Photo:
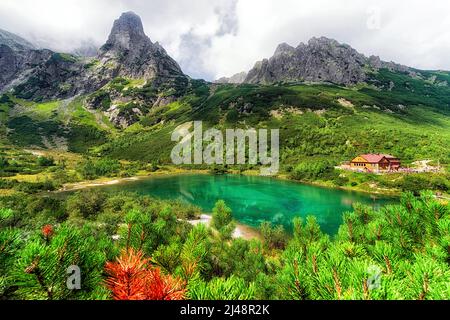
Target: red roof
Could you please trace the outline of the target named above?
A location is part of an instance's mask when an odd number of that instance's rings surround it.
[[[391,160],[398,160],[398,158],[394,156],[390,155],[384,155],[385,158]]]
[[[384,158],[391,160],[397,159],[397,158],[391,155],[385,154],[364,154],[366,155],[361,155],[361,157],[368,161],[370,163],[378,163]]]

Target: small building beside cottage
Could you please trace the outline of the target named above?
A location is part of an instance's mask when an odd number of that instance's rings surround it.
[[[374,172],[385,171],[397,171],[401,167],[401,163],[399,159],[391,155],[385,154],[366,154],[358,156],[351,161],[350,166],[353,169],[358,170],[358,169],[367,171],[371,172],[376,171]]]

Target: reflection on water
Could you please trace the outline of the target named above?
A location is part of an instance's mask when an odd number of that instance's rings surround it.
[[[223,199],[233,211],[233,216],[242,223],[257,227],[262,221],[270,221],[276,224],[282,224],[288,229],[292,229],[292,219],[297,216],[305,218],[310,215],[314,215],[324,231],[330,234],[335,234],[342,221],[342,213],[351,210],[354,203],[359,202],[377,207],[396,200],[386,198],[374,199],[369,195],[300,184],[292,182],[260,177],[255,177],[232,175],[217,176],[205,175],[177,175],[179,176],[160,177],[128,182],[121,185],[108,186],[102,187],[106,190],[117,191],[131,191],[166,199],[181,199],[199,206],[206,212],[211,212],[214,205],[219,199]]]

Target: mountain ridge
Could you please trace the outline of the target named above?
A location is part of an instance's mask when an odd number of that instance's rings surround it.
[[[107,41],[100,49],[96,57],[89,59],[68,54],[57,53],[47,49],[24,48],[20,51],[23,57],[22,62],[16,64],[19,54],[1,42],[3,53],[0,57],[0,66],[8,70],[8,77],[0,80],[0,93],[14,88],[22,96],[26,98],[37,99],[63,98],[91,92],[97,90],[116,77],[142,78],[160,85],[172,80],[182,78],[187,84],[188,78],[182,71],[176,61],[171,58],[160,44],[154,43],[145,35],[140,17],[131,12],[127,12],[115,21]],[[47,80],[48,78],[57,79],[56,83]],[[89,63],[95,64],[95,68],[90,68]],[[67,89],[61,91],[61,86]]]
[[[246,78],[239,78],[235,76],[229,78],[225,77],[216,80],[217,83],[226,83],[273,84],[279,82],[295,82],[299,81],[312,82],[328,82],[340,85],[352,85],[364,82],[368,79],[368,70],[375,71],[384,68],[394,71],[409,73],[411,76],[415,76],[415,69],[393,62],[382,61],[379,57],[374,55],[367,57],[356,50],[349,45],[326,37],[313,37],[306,43],[300,43],[296,48],[286,43],[280,43],[275,50],[272,57],[257,61],[254,66],[247,72],[242,72],[237,75],[246,74]]]
[[[7,45],[12,49],[18,51],[28,49],[37,49],[35,48],[37,47],[27,40],[15,34],[5,30],[1,29],[0,30],[0,44]]]
[[[369,80],[369,73],[385,68],[391,71],[404,72],[415,78],[419,70],[392,62],[383,61],[377,56],[367,57],[348,45],[326,37],[313,37],[306,43],[300,43],[296,48],[284,42],[279,44],[271,57],[257,62],[248,72],[242,72],[232,76],[219,78],[213,83],[236,84],[244,83],[253,84],[273,84],[279,82],[328,82],[340,85],[354,85]],[[73,55],[77,59],[61,59],[73,63],[62,67],[70,70],[70,77],[78,77],[77,82],[83,82],[88,84],[80,86],[67,79],[61,86],[73,88],[62,95],[57,88],[53,88],[56,93],[54,97],[68,96],[96,90],[118,76],[155,80],[156,85],[161,85],[176,78],[185,78],[181,81],[187,82],[189,77],[184,74],[176,61],[172,59],[158,42],[153,43],[144,31],[141,19],[138,15],[130,11],[122,14],[114,23],[106,43],[100,47],[96,56],[91,59],[100,61],[96,74],[89,70],[85,71],[81,65],[69,60],[80,60],[83,64],[87,58]],[[29,70],[23,70],[25,65],[38,66],[48,62],[54,54],[62,55],[47,49],[38,49],[26,40],[4,30],[0,35],[0,67],[4,71],[0,81],[0,93],[24,83],[30,74],[36,78],[43,78]],[[17,42],[9,47],[17,48],[10,52],[2,39],[2,34],[6,34],[11,39],[16,39]],[[41,53],[22,56],[20,64],[16,62],[17,51],[27,52],[37,50]],[[39,98],[38,94],[29,93],[36,88],[29,88],[24,95]],[[51,92],[47,92],[42,95],[44,99],[52,97]],[[18,65],[17,70],[11,70],[12,65]],[[59,66],[55,66],[53,71],[59,71]],[[61,70],[64,75],[67,70]],[[63,78],[56,73],[57,78]],[[42,57],[36,60],[36,56]]]

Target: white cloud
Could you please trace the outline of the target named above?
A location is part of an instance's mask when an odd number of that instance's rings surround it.
[[[153,41],[159,41],[181,65],[184,71],[195,77],[204,77],[209,80],[250,69],[257,60],[271,56],[279,43],[286,42],[295,46],[314,36],[327,36],[349,44],[366,55],[375,54],[386,60],[391,60],[418,68],[431,69],[450,69],[450,2],[446,0],[423,1],[419,0],[401,0],[397,1],[379,0],[314,0],[150,0],[39,0],[0,0],[0,27],[60,51],[71,51],[88,39],[99,45],[105,42],[113,21],[124,11],[133,10],[142,17],[146,32]]]

